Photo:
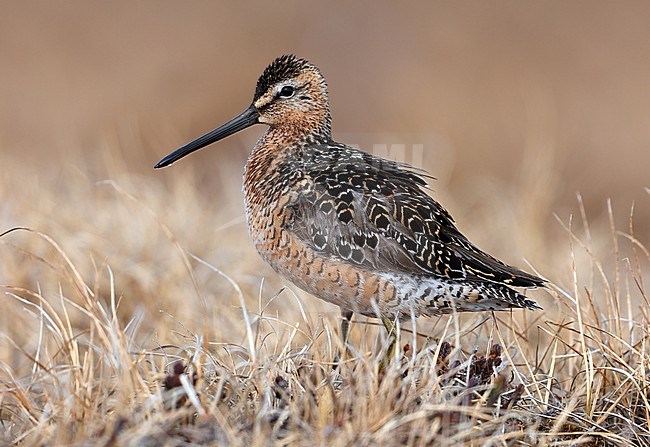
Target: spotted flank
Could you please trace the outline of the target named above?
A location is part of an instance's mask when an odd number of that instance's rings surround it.
[[[476,247],[457,228],[451,215],[428,194],[426,175],[405,164],[383,159],[332,140],[330,113],[326,82],[318,69],[305,60],[288,54],[277,59],[266,68],[257,83],[252,104],[241,114],[222,126],[168,155],[156,167],[166,166],[194,151],[254,124],[264,124],[269,127],[250,153],[244,175],[244,192],[248,227],[255,246],[263,258],[282,276],[309,292],[346,310],[372,316],[382,315],[401,318],[423,315],[432,316],[448,313],[514,309],[540,309],[539,305],[514,289],[544,287],[543,279],[506,264]]]

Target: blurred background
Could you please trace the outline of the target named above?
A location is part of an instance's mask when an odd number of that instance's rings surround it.
[[[555,211],[574,205],[576,190],[581,192],[591,214],[602,211],[605,198],[615,198],[617,206],[628,207],[635,198],[647,197],[643,188],[650,184],[650,7],[647,2],[536,1],[443,2],[403,5],[379,5],[369,2],[336,6],[301,2],[265,3],[142,1],[73,1],[3,1],[0,19],[0,154],[21,157],[49,171],[64,163],[75,163],[80,151],[95,159],[109,140],[122,150],[127,169],[162,178],[173,173],[152,172],[151,166],[167,152],[238,113],[250,102],[257,77],[272,58],[291,51],[319,66],[329,82],[335,134],[341,141],[348,134],[376,135],[381,133],[426,134],[445,147],[444,170],[439,169],[425,146],[425,168],[457,194],[476,196],[476,181],[492,176],[510,184],[535,175],[538,162],[543,176],[551,173]],[[184,162],[210,167],[230,162],[240,171],[249,145],[262,130],[238,137],[245,145],[232,140]],[[649,209],[638,210],[639,223],[650,224]],[[237,185],[233,184],[227,194],[236,194]]]
[[[329,83],[335,139],[423,166],[438,180],[431,184],[437,198],[450,209],[462,230],[483,248],[516,265],[526,267],[527,260],[556,281],[571,284],[567,236],[555,216],[567,225],[572,215],[576,226],[609,227],[608,198],[617,227],[627,231],[631,207],[635,203],[635,235],[643,241],[650,237],[650,87],[650,2],[536,1],[429,2],[379,5],[373,2],[336,5],[317,2],[110,1],[2,1],[0,19],[0,181],[2,230],[20,224],[44,231],[90,265],[106,262],[121,272],[125,290],[137,283],[146,291],[173,283],[180,294],[187,285],[187,272],[177,257],[164,252],[160,224],[167,225],[182,246],[218,264],[245,286],[249,277],[253,297],[263,275],[280,287],[283,283],[259,260],[246,236],[240,178],[248,151],[263,131],[261,125],[195,154],[169,169],[154,171],[152,166],[171,150],[226,121],[249,105],[258,75],[275,57],[290,52],[309,59],[321,69]],[[18,284],[35,267],[17,262],[0,266],[0,278]],[[164,274],[185,280],[163,283]],[[24,235],[10,239],[19,246]]]

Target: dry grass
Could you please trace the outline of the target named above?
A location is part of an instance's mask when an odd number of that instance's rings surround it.
[[[574,221],[559,218],[552,240],[532,240],[520,250],[544,246],[543,275],[555,283],[549,292],[533,292],[546,311],[452,316],[401,326],[401,353],[383,378],[376,373],[385,337],[373,320],[357,319],[353,325],[350,351],[339,364],[338,314],[336,310],[289,288],[261,264],[246,238],[236,189],[201,196],[191,162],[178,166],[166,185],[160,176],[115,175],[122,167],[112,163],[109,182],[86,179],[87,165],[45,175],[16,189],[17,177],[35,178],[33,168],[5,159],[8,168],[0,178],[0,188],[5,191],[0,220],[7,231],[0,239],[1,334],[0,397],[3,442],[24,445],[455,445],[650,445],[650,351],[647,285],[650,256],[642,241],[635,240],[633,228],[617,228],[597,222],[592,228],[577,206]],[[512,221],[489,233],[511,233],[518,224]],[[519,222],[521,234],[538,234],[528,221]],[[501,256],[514,247],[504,246],[492,251]],[[509,207],[494,197],[493,209]]]

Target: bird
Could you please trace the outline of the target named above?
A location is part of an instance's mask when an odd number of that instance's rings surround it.
[[[388,360],[395,350],[395,321],[425,316],[433,317],[456,312],[497,311],[518,308],[536,310],[542,307],[515,289],[545,287],[545,280],[507,264],[480,249],[459,231],[450,213],[428,193],[428,174],[405,163],[385,159],[333,140],[327,83],[320,70],[307,60],[289,54],[276,58],[258,78],[251,105],[231,120],[170,153],[156,164],[155,168],[166,167],[191,153],[256,124],[269,126],[250,153],[244,169],[243,189],[248,230],[255,247],[263,259],[282,277],[311,294],[341,308],[341,336],[346,343],[351,319],[354,313],[382,320],[391,340],[386,355]]]

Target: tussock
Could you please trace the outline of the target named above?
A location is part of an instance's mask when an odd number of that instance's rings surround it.
[[[450,316],[401,325],[401,350],[384,375],[376,373],[386,340],[375,320],[355,319],[347,351],[337,336],[338,312],[288,288],[262,265],[249,245],[237,207],[214,205],[214,200],[198,195],[191,175],[178,175],[163,187],[159,178],[126,176],[106,182],[90,182],[75,170],[36,190],[27,186],[10,196],[2,211],[7,231],[0,237],[1,321],[0,371],[1,433],[3,443],[25,445],[436,445],[440,446],[611,445],[650,445],[650,318],[646,288],[650,255],[645,243],[635,238],[632,213],[627,230],[615,227],[613,204],[608,202],[609,224],[592,228],[578,201],[579,230],[573,220],[558,218],[558,231],[546,245],[543,275],[554,283],[550,292],[533,292],[546,311]]]

